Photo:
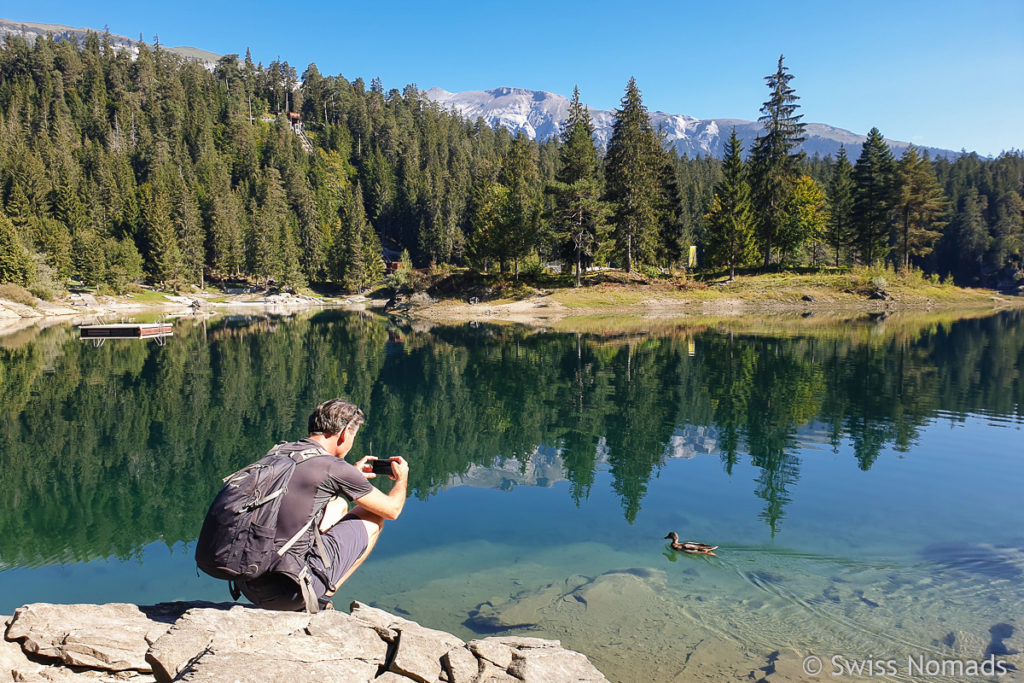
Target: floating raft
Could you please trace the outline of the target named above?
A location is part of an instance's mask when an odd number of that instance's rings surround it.
[[[81,339],[132,339],[170,336],[174,330],[171,323],[162,323],[130,323],[83,325],[79,327]]]

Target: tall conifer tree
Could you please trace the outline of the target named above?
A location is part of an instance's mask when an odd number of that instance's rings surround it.
[[[615,205],[614,230],[618,255],[627,272],[631,272],[635,263],[648,263],[652,258],[657,236],[658,177],[659,159],[656,136],[634,78],[630,78],[619,109],[615,113],[613,128],[606,155],[606,198]]]
[[[606,231],[605,220],[609,212],[607,204],[601,200],[600,162],[593,138],[594,131],[588,108],[579,101],[579,88],[575,86],[567,118],[562,127],[559,167],[550,190],[555,195],[554,220],[554,232],[559,241],[562,253],[567,255],[575,267],[576,287],[581,285],[582,269],[588,266]]]
[[[841,146],[837,159],[833,166],[827,189],[829,208],[829,217],[826,237],[826,241],[830,248],[834,251],[836,268],[840,265],[841,250],[849,245],[852,236],[851,219],[854,197],[853,168],[848,159],[845,148]]]
[[[757,235],[765,268],[770,264],[779,232],[783,229],[788,196],[799,173],[797,164],[805,155],[794,150],[805,140],[802,114],[796,114],[798,97],[790,84],[793,76],[783,64],[784,56],[780,54],[776,72],[764,78],[771,93],[770,98],[763,104],[758,121],[763,128],[752,146],[750,158],[750,170],[752,193],[757,216]]]
[[[945,195],[938,183],[927,154],[919,155],[915,146],[909,145],[897,165],[898,195],[896,199],[897,231],[896,247],[903,269],[909,269],[911,257],[919,257],[927,255],[941,236],[941,230],[946,224],[944,218],[948,207]]]
[[[726,155],[722,165],[723,180],[715,186],[711,211],[705,216],[708,227],[705,248],[705,259],[714,266],[724,266],[729,269],[730,280],[735,278],[735,268],[748,262],[756,252],[754,245],[753,222],[750,197],[750,188],[746,178],[746,170],[741,156],[742,146],[734,126],[726,146]]]
[[[854,169],[855,196],[852,214],[855,250],[862,263],[871,264],[885,258],[889,251],[889,238],[895,193],[895,164],[891,150],[878,129],[873,127],[868,134]]]
[[[519,267],[519,260],[535,247],[540,230],[541,207],[536,152],[524,133],[520,132],[516,137],[508,153],[503,159],[500,181],[508,190],[508,201],[505,208],[507,213],[504,223],[507,233],[508,255],[513,261],[515,277],[518,281]]]

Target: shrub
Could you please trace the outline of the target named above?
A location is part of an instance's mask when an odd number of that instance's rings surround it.
[[[46,301],[53,301],[59,293],[57,291],[41,283],[34,283],[28,287],[28,290],[31,294],[39,299]]]
[[[413,265],[408,250],[403,250],[400,257],[400,264],[396,271],[388,275],[385,279],[385,284],[389,287],[397,291],[405,287],[411,287],[415,288]]]
[[[662,274],[660,269],[655,266],[647,264],[643,264],[638,269],[643,276],[648,279],[659,279]]]
[[[0,284],[0,299],[5,299],[17,303],[31,306],[36,303],[36,299],[31,292],[19,285],[11,283]]]
[[[545,269],[544,265],[539,256],[534,251],[523,259],[520,264],[520,275],[528,279],[536,280],[544,275]]]

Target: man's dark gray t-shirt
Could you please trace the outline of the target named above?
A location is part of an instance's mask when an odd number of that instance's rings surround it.
[[[323,456],[314,456],[301,463],[296,467],[282,500],[279,512],[276,538],[281,542],[287,541],[306,525],[314,514],[318,524],[324,508],[332,497],[341,496],[351,502],[369,493],[373,487],[357,468],[340,458],[329,455],[314,441],[308,438],[299,441],[304,445],[316,448],[323,452]]]

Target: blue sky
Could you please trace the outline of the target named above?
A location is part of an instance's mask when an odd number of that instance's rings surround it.
[[[990,154],[1024,147],[1024,6],[1020,0],[843,2],[647,2],[565,1],[499,3],[473,2],[250,2],[234,4],[185,0],[174,2],[37,0],[0,9],[3,19],[92,27],[151,41],[156,34],[164,45],[190,45],[223,54],[251,49],[255,60],[286,59],[300,73],[313,61],[322,73],[381,78],[386,89],[412,84],[455,91],[511,86],[569,94],[576,83],[586,104],[603,110],[616,107],[629,77],[635,75],[649,109],[706,118],[755,119],[768,92],[761,78],[774,70],[779,53],[785,54],[806,122],[823,122],[862,134],[875,125],[887,137],[931,146]]]

